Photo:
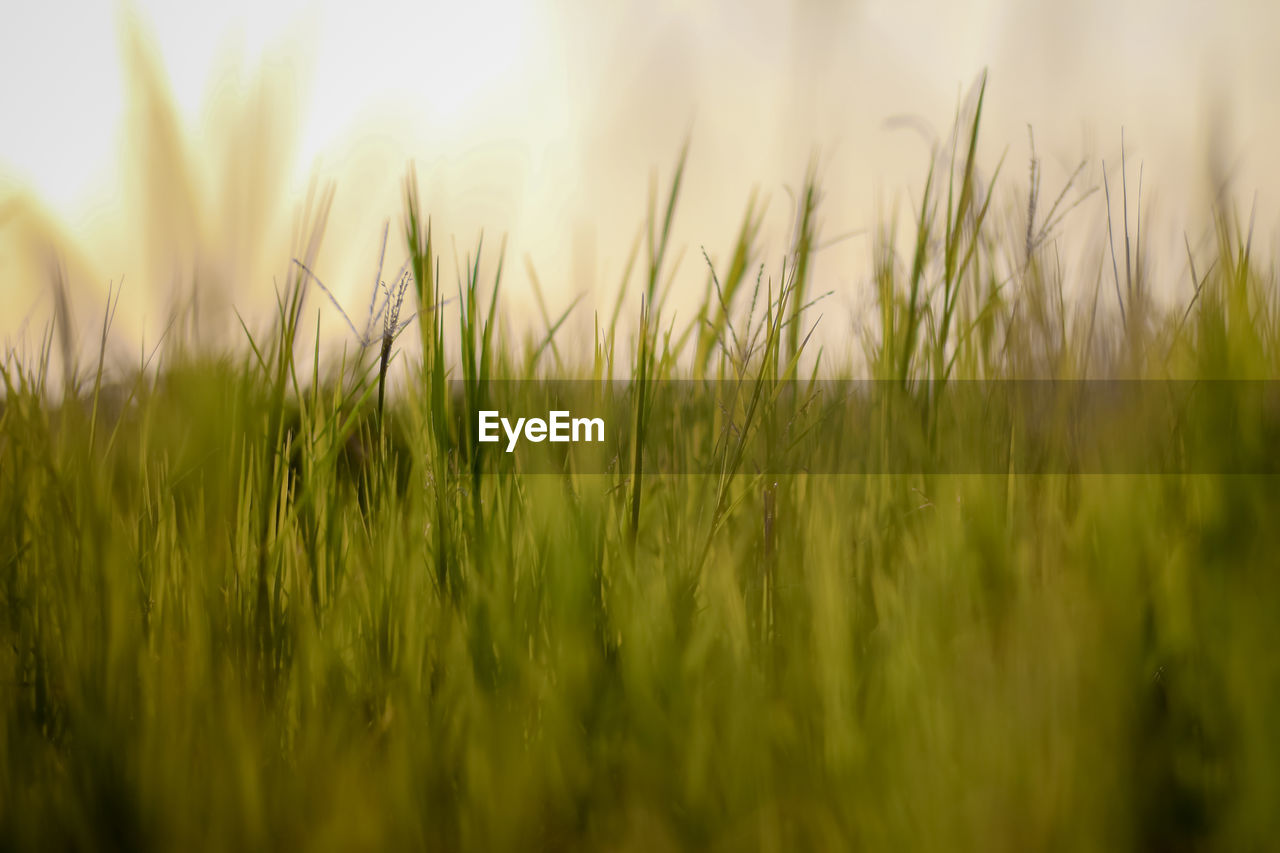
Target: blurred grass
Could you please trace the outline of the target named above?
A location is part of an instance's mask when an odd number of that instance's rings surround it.
[[[405,187],[407,276],[375,292],[371,341],[336,365],[298,349],[299,331],[322,303],[309,268],[324,230],[328,196],[313,197],[274,328],[247,337],[239,355],[212,355],[175,337],[133,375],[110,377],[99,359],[50,393],[49,356],[70,333],[51,326],[34,355],[8,354],[0,376],[0,848],[484,849],[1269,850],[1278,836],[1280,680],[1277,673],[1276,482],[1263,474],[802,474],[806,436],[777,404],[779,389],[799,385],[815,312],[809,258],[820,244],[816,169],[800,195],[794,244],[779,263],[757,268],[760,207],[749,203],[726,268],[711,263],[703,310],[687,327],[663,312],[684,154],[662,200],[653,192],[644,247],[591,346],[555,341],[562,317],[523,346],[499,332],[500,251],[481,241],[449,290],[412,175]],[[1035,162],[1025,223],[1007,225],[991,216],[992,185],[975,162],[982,89],[935,155],[905,259],[890,226],[879,229],[873,275],[878,322],[861,336],[872,376],[901,389],[866,440],[845,445],[879,471],[888,436],[911,436],[951,454],[980,442],[983,425],[947,419],[938,401],[947,382],[1011,379],[1275,379],[1280,365],[1275,273],[1253,256],[1249,232],[1220,210],[1213,257],[1193,259],[1191,304],[1162,309],[1151,299],[1141,252],[1092,285],[1093,303],[1065,298],[1061,269],[1048,255],[1058,203],[1038,221]],[[532,475],[492,463],[470,432],[496,381],[512,382],[521,415],[546,411],[538,382],[548,350],[566,379],[632,378],[626,454],[601,471]],[[735,407],[676,425],[656,416],[661,382],[710,378],[741,388]],[[1245,471],[1271,470],[1268,436],[1227,404],[1209,431],[1191,435]],[[397,394],[387,382],[411,298],[421,346]],[[661,462],[708,449],[715,474],[673,477]],[[747,437],[792,460],[782,473],[759,474]],[[621,312],[639,303],[639,324],[624,333]],[[810,356],[828,378],[851,373]],[[438,307],[454,299],[458,326]]]

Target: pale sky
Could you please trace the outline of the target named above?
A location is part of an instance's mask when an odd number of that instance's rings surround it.
[[[1280,29],[1277,5],[1263,2],[992,0],[853,0],[589,2],[585,0],[376,0],[360,3],[302,0],[197,4],[134,0],[133,7],[163,69],[195,183],[189,191],[172,191],[162,163],[139,152],[137,98],[126,89],[120,23],[125,6],[113,0],[50,0],[11,5],[0,32],[0,205],[14,187],[28,190],[80,247],[99,291],[122,274],[128,282],[124,312],[137,329],[153,327],[159,318],[156,243],[237,257],[219,267],[237,285],[227,298],[233,304],[270,304],[270,276],[287,267],[288,219],[313,173],[339,182],[321,272],[360,305],[383,219],[398,227],[400,183],[409,159],[417,163],[425,202],[443,235],[456,235],[462,252],[484,226],[493,242],[508,233],[512,313],[527,317],[526,253],[556,302],[612,287],[642,217],[652,168],[665,181],[684,135],[693,129],[686,195],[676,224],[691,288],[702,289],[701,245],[715,258],[727,251],[752,186],[768,195],[776,258],[791,217],[787,190],[800,180],[810,151],[819,150],[826,180],[823,220],[828,235],[873,226],[878,209],[916,197],[927,165],[925,144],[907,131],[884,128],[891,115],[917,115],[941,133],[983,66],[990,69],[983,153],[988,169],[1007,148],[1006,190],[1025,185],[1028,123],[1034,126],[1048,191],[1086,154],[1118,161],[1120,127],[1164,218],[1164,240],[1172,247],[1203,212],[1208,145],[1216,137],[1247,202],[1256,189],[1267,229],[1280,199],[1280,114],[1271,91],[1280,77],[1280,55],[1269,42]],[[818,269],[823,289],[840,288],[842,324],[865,303],[866,249],[856,238],[827,253]],[[0,240],[1,335],[40,297],[13,272],[15,247]],[[139,192],[126,166],[130,153],[152,171],[154,186]],[[262,104],[248,107],[259,66],[266,68]],[[150,245],[138,232],[153,223]]]

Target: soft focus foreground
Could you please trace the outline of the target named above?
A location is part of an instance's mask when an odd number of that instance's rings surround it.
[[[79,350],[70,322],[52,323],[32,351],[5,358],[0,443],[0,839],[13,848],[567,849],[1238,850],[1270,847],[1280,792],[1275,558],[1280,489],[1265,475],[805,475],[759,475],[739,449],[750,435],[789,449],[807,440],[771,405],[780,384],[851,373],[806,347],[820,308],[810,274],[817,225],[801,192],[794,239],[785,257],[759,257],[749,210],[736,243],[717,255],[694,318],[664,311],[682,166],[654,198],[617,310],[597,313],[591,344],[561,339],[562,317],[550,311],[528,338],[504,333],[497,242],[473,247],[450,276],[411,181],[390,242],[409,257],[402,279],[387,269],[368,344],[339,358],[298,343],[332,307],[310,269],[323,226],[324,196],[307,213],[272,326],[245,324],[238,347],[213,353],[184,336],[186,318],[130,373],[69,356],[54,395],[50,353]],[[1135,175],[1108,172],[1114,239],[1068,299],[1054,236],[1056,186],[1032,197],[1023,218],[996,216],[974,155],[982,98],[932,162],[911,230],[877,231],[872,318],[856,335],[869,373],[899,389],[909,408],[886,407],[879,434],[917,432],[935,448],[960,447],[980,423],[932,429],[937,383],[1008,377],[1273,380],[1280,370],[1275,277],[1230,209],[1215,211],[1216,228],[1191,254],[1182,304],[1158,306],[1134,215]],[[528,412],[546,411],[533,378],[547,373],[587,380],[623,375],[636,381],[629,449],[606,474],[487,472],[482,448],[463,427],[493,380],[528,380]],[[743,406],[683,426],[648,417],[645,390],[661,380],[706,377],[742,385]],[[1209,439],[1246,471],[1268,471],[1272,447],[1228,406]],[[669,476],[651,461],[716,435],[717,475]]]

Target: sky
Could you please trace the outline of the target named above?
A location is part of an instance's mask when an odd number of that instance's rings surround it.
[[[989,78],[980,161],[990,170],[1004,153],[1009,199],[1025,192],[1029,125],[1052,192],[1085,156],[1088,182],[1118,161],[1122,128],[1130,164],[1142,168],[1153,247],[1179,247],[1182,233],[1202,228],[1214,174],[1230,174],[1245,206],[1258,199],[1259,221],[1271,236],[1280,192],[1280,111],[1272,105],[1280,58],[1267,39],[1280,30],[1280,12],[1270,2],[931,0],[745,0],[588,2],[584,0],[373,0],[359,4],[321,0],[180,4],[159,0],[53,0],[9,6],[0,47],[0,335],[8,336],[51,304],[38,245],[65,247],[89,317],[110,282],[126,281],[120,329],[155,339],[173,279],[216,281],[221,305],[268,310],[273,280],[287,270],[294,218],[312,180],[335,182],[336,194],[317,271],[347,307],[364,306],[384,220],[397,228],[401,183],[411,160],[438,233],[464,257],[482,227],[492,248],[505,234],[512,273],[506,296],[514,318],[534,317],[527,269],[533,267],[555,306],[585,291],[598,304],[615,284],[645,211],[652,173],[665,182],[686,135],[692,148],[675,238],[686,250],[678,290],[701,293],[700,251],[726,253],[753,187],[769,200],[766,234],[780,254],[793,216],[791,195],[816,151],[824,183],[822,226],[829,237],[861,231],[827,249],[814,273],[837,292],[832,323],[855,323],[867,300],[869,229],[895,205],[908,212],[928,168],[928,143],[895,116],[941,136],[985,67]],[[1106,211],[1093,199],[1077,218],[1092,227]],[[1185,286],[1170,248],[1169,289]],[[591,316],[584,311],[575,330],[590,334]]]

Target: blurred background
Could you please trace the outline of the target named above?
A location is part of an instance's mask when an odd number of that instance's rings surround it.
[[[1272,89],[1280,77],[1280,7],[1265,2],[930,0],[724,0],[591,3],[584,0],[399,0],[178,4],[157,0],[55,0],[9,7],[0,45],[0,340],[30,349],[54,308],[53,277],[66,280],[77,326],[96,330],[109,284],[124,282],[115,339],[136,360],[140,342],[155,342],[175,308],[198,302],[199,335],[224,344],[242,336],[231,305],[260,327],[274,308],[273,284],[287,276],[298,216],[310,188],[333,182],[336,192],[316,272],[361,324],[385,220],[398,229],[405,172],[411,160],[452,281],[453,238],[461,264],[482,229],[492,250],[507,235],[506,309],[512,328],[537,322],[528,269],[535,269],[554,316],[578,294],[588,294],[566,331],[591,336],[593,309],[606,311],[643,220],[653,177],[664,193],[685,137],[692,139],[674,241],[684,249],[671,306],[699,300],[707,279],[700,249],[723,262],[754,189],[768,202],[763,234],[775,272],[795,216],[794,195],[815,155],[823,190],[815,291],[838,291],[821,309],[826,338],[844,346],[870,306],[870,242],[877,222],[910,216],[924,182],[931,140],[941,142],[984,67],[989,73],[979,164],[988,173],[1006,156],[997,192],[1011,217],[1025,206],[1031,126],[1049,200],[1083,157],[1089,160],[1080,186],[1101,185],[1101,164],[1118,171],[1123,127],[1131,182],[1142,168],[1144,227],[1159,284],[1176,300],[1191,293],[1181,239],[1202,240],[1215,197],[1257,214],[1257,244],[1274,257],[1280,123]],[[1099,191],[1071,217],[1082,238],[1066,251],[1091,283],[1104,235],[1106,209]],[[321,335],[340,343],[350,332],[327,308]],[[404,256],[393,239],[388,268]]]

